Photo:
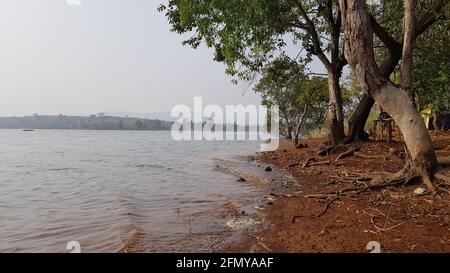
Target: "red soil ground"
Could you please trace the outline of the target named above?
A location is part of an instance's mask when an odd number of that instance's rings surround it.
[[[303,139],[309,148],[295,149],[291,143],[283,143],[277,151],[258,154],[255,159],[264,164],[287,170],[296,180],[296,189],[284,194],[277,195],[275,201],[266,207],[264,228],[243,233],[240,243],[225,247],[224,251],[235,252],[369,252],[366,247],[369,241],[376,241],[380,243],[382,252],[450,252],[450,187],[441,181],[440,185],[447,190],[435,195],[430,194],[418,195],[413,192],[419,187],[424,187],[420,181],[413,181],[406,185],[369,190],[356,194],[347,194],[332,202],[315,198],[307,198],[308,195],[332,193],[357,186],[354,182],[344,179],[355,174],[369,174],[373,172],[395,172],[403,167],[404,159],[403,145],[399,142],[373,142],[348,145],[335,149],[332,154],[325,156],[315,156],[325,138]],[[431,132],[437,156],[450,156],[450,132]],[[362,157],[352,156],[335,161],[339,154],[353,148],[359,148]],[[330,161],[330,164],[302,167],[306,159],[313,156],[319,161]]]

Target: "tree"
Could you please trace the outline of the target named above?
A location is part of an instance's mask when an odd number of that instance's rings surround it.
[[[265,67],[262,71],[262,77],[253,90],[261,94],[263,104],[269,106],[275,104],[279,106],[280,113],[282,124],[286,131],[285,136],[289,139],[293,139],[295,144],[298,144],[301,131],[305,129],[321,128],[327,111],[328,82],[326,77],[313,77],[308,79],[304,73],[305,66],[285,56],[281,56]]]
[[[307,54],[305,59],[310,60],[312,56],[316,56],[327,70],[328,78],[329,107],[327,112],[332,142],[337,143],[344,138],[342,99],[339,81],[344,67],[347,63],[344,57],[341,42],[341,17],[337,2],[332,0],[280,0],[276,1],[256,0],[212,0],[206,1],[170,0],[167,5],[161,5],[159,11],[165,11],[173,31],[180,34],[189,33],[193,35],[183,43],[196,48],[203,42],[208,46],[215,49],[215,60],[225,63],[227,67],[226,72],[240,79],[249,80],[279,53],[285,50],[288,44],[300,44]]]
[[[300,86],[300,95],[297,100],[299,104],[304,106],[307,110],[306,114],[303,120],[303,128],[299,128],[299,131],[304,128],[303,132],[304,131],[316,129],[321,130],[326,117],[325,113],[328,106],[327,104],[328,88],[328,80],[324,77],[315,76],[303,81]]]
[[[385,111],[389,113],[399,127],[403,135],[408,154],[405,168],[399,173],[394,175],[393,180],[405,177],[408,178],[419,175],[430,190],[434,191],[434,187],[430,179],[438,170],[438,165],[436,155],[434,151],[430,136],[423,121],[404,87],[411,84],[411,70],[408,66],[412,66],[411,59],[406,60],[402,65],[402,82],[404,86],[398,87],[391,82],[387,77],[383,75],[375,60],[373,35],[374,31],[371,21],[371,17],[364,0],[338,0],[343,18],[343,26],[345,38],[345,55],[361,87],[365,93],[377,102]],[[404,36],[403,53],[412,47],[410,36],[412,31],[410,27],[404,27]],[[405,18],[413,18],[411,9],[405,9]],[[412,0],[404,0],[407,2]]]
[[[414,52],[414,64],[415,70],[413,78],[413,89],[415,93],[417,105],[419,110],[423,110],[430,107],[433,111],[433,121],[435,130],[445,128],[445,119],[450,113],[450,88],[449,84],[450,66],[450,54],[448,54],[448,46],[450,43],[450,37],[449,33],[450,21],[446,21],[441,21],[432,26],[428,31],[417,40]]]
[[[373,31],[377,38],[376,43],[377,51],[377,59],[380,64],[380,72],[385,78],[389,78],[394,71],[402,57],[403,44],[402,25],[403,15],[397,11],[404,9],[402,0],[382,0],[380,5],[371,6],[372,13],[369,16],[371,26]],[[444,8],[447,4],[447,0],[417,0],[418,11],[416,17],[416,25],[413,37],[413,41],[418,38],[434,24],[443,18],[443,12]],[[349,131],[345,142],[348,143],[368,140],[368,135],[363,130],[374,102],[371,96],[365,94],[362,98],[358,106],[349,121]]]
[[[285,137],[288,139],[292,139],[296,136],[295,141],[298,141],[298,136],[296,128],[301,127],[301,115],[305,110],[298,105],[297,98],[299,97],[300,91],[299,85],[301,81],[305,79],[304,70],[304,65],[292,60],[287,56],[283,55],[266,66],[262,71],[262,76],[258,83],[254,88],[255,92],[260,93],[262,100],[262,104],[267,106],[278,105],[281,116],[281,124],[285,129]]]

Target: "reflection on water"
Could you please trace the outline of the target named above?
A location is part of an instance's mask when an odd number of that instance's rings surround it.
[[[0,252],[64,252],[67,242],[74,240],[80,242],[83,252],[147,251],[208,251],[226,229],[225,224],[229,213],[224,206],[228,198],[250,205],[260,194],[261,189],[247,183],[237,182],[234,176],[217,170],[216,165],[218,158],[232,160],[238,155],[250,154],[258,151],[258,143],[241,141],[216,142],[200,141],[175,142],[170,137],[170,132],[140,131],[84,131],[40,130],[32,132],[25,132],[18,130],[0,130],[0,223]]]

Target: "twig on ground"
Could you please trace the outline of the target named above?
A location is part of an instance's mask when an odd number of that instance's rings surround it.
[[[378,226],[377,225],[374,220],[376,217],[377,216],[373,216],[372,218],[371,216],[371,222],[376,229],[380,231],[388,231],[393,229],[405,223],[406,222],[402,222],[391,227],[387,228],[381,228]]]
[[[331,161],[329,160],[325,161],[315,162],[309,164],[308,166],[312,166],[323,165],[330,165],[331,163]]]
[[[325,214],[331,205],[332,203],[338,199],[339,199],[339,197],[335,197],[328,201],[323,210],[318,214],[315,216],[318,218]]]

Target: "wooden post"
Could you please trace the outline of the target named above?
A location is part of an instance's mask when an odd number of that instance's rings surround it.
[[[388,133],[387,131],[388,137],[388,142],[391,142],[392,140],[392,119],[388,119],[390,120],[387,120],[387,127]]]
[[[374,128],[373,130],[374,134],[374,141],[377,141],[377,124],[378,120],[374,120],[374,126],[373,124]]]

